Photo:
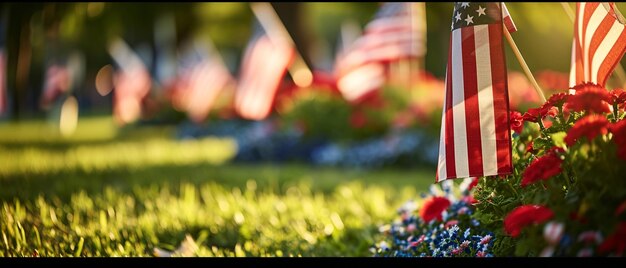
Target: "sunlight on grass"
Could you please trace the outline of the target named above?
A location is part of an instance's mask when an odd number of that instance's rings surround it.
[[[227,163],[236,153],[236,143],[231,139],[209,137],[197,140],[173,140],[173,126],[145,126],[116,130],[110,118],[81,119],[75,134],[67,138],[52,135],[44,121],[0,125],[0,256],[152,256],[155,248],[172,251],[189,234],[198,246],[196,256],[369,256],[379,226],[393,218],[399,206],[431,185],[434,172],[386,169],[369,171],[306,166],[302,164],[239,164]]]
[[[211,182],[197,186],[183,183],[176,192],[171,187],[155,185],[134,188],[133,194],[123,194],[107,186],[100,195],[88,196],[84,191],[71,195],[71,202],[61,203],[56,199],[49,200],[41,196],[35,200],[23,203],[16,199],[13,203],[3,203],[0,215],[2,238],[0,256],[151,256],[154,246],[172,250],[188,232],[197,242],[199,247],[198,256],[235,256],[237,250],[245,256],[367,256],[369,247],[374,243],[373,235],[377,226],[393,216],[396,208],[406,199],[416,195],[412,190],[398,195],[390,187],[365,186],[357,182],[339,184],[333,194],[327,195],[311,192],[311,188],[305,184],[290,187],[283,193],[256,189],[252,180],[244,187],[230,189]]]

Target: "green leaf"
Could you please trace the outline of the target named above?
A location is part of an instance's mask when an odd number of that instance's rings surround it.
[[[568,133],[566,133],[562,131],[560,132],[558,132],[551,135],[551,137],[553,144],[559,147],[563,147],[562,148],[566,146],[564,139],[567,134]]]

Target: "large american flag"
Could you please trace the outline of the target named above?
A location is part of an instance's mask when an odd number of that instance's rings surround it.
[[[211,44],[207,44],[194,43],[188,50],[186,55],[180,59],[180,66],[175,89],[173,93],[173,101],[176,108],[185,111],[191,120],[198,123],[206,119],[213,107],[215,101],[224,88],[234,81],[234,80],[218,53]]]
[[[270,39],[268,35],[263,29],[257,21],[255,24],[255,33],[246,47],[240,69],[238,83],[235,94],[235,110],[242,118],[253,120],[260,120],[265,118],[270,114],[276,93],[289,66],[293,61],[296,55],[295,47],[286,39]]]
[[[347,51],[342,52],[337,59],[335,67],[338,87],[345,99],[353,103],[367,94],[380,88],[386,82],[386,64],[398,60],[424,56],[426,50],[424,37],[424,33],[418,32],[414,24],[414,18],[411,11],[411,2],[388,2],[383,4],[372,21],[367,24],[363,35],[350,45]]]
[[[457,2],[454,6],[451,29],[451,34],[445,84],[446,92],[443,109],[440,140],[438,168],[436,182],[448,179],[508,174],[512,172],[511,147],[511,137],[509,125],[509,108],[507,78],[503,41],[503,24],[510,31],[516,31],[513,24],[503,23],[503,17],[510,17],[501,3],[493,2]]]
[[[574,38],[572,48],[572,53],[570,75],[570,87],[585,82],[592,82],[605,87],[608,78],[622,58],[626,50],[626,26],[617,19],[616,8],[614,3],[585,2],[577,3],[576,18],[574,26]]]

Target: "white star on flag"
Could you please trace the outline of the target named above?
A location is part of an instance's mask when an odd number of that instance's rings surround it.
[[[469,25],[472,23],[473,23],[473,16],[469,16],[469,14],[468,14],[466,19],[463,21],[466,21],[468,26]]]
[[[487,9],[485,8],[484,8],[480,6],[479,7],[476,11],[477,12],[479,17],[482,15],[486,15],[485,10]]]

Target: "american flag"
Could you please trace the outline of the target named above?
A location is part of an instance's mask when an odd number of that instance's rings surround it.
[[[394,61],[424,56],[426,50],[424,37],[423,33],[419,33],[414,26],[410,3],[406,2],[388,2],[383,4],[372,21],[367,24],[363,35],[359,38],[345,51],[338,57],[335,68],[338,86],[345,99],[354,103],[367,94],[380,88],[386,81],[387,64]]]
[[[438,168],[436,182],[448,179],[487,176],[508,174],[512,172],[511,147],[511,136],[508,123],[509,111],[507,76],[503,43],[503,24],[508,27],[513,25],[505,25],[502,18],[508,16],[500,3],[494,2],[457,2],[454,6],[451,29],[451,34],[445,84],[446,93],[444,102],[440,140]]]
[[[70,74],[66,65],[53,64],[48,66],[44,80],[44,84],[43,93],[41,97],[40,104],[42,108],[47,109],[60,97],[64,94],[67,93],[70,87]]]
[[[573,86],[585,82],[592,82],[605,87],[608,78],[622,58],[626,50],[626,27],[623,22],[619,22],[617,11],[614,3],[585,2],[577,3],[576,18],[574,26],[574,37],[572,49],[570,76],[569,86]]]
[[[216,99],[225,87],[234,81],[229,71],[223,62],[217,51],[208,43],[203,46],[195,43],[186,56],[181,59],[180,67],[173,99],[174,104],[180,109],[185,111],[190,119],[194,122],[200,122],[206,119],[211,110]]]
[[[295,48],[285,39],[270,39],[267,33],[261,28],[259,23],[255,22],[256,27],[255,34],[246,47],[240,69],[238,84],[235,95],[235,110],[242,118],[253,120],[260,120],[265,118],[270,114],[276,93],[289,66],[294,59],[296,54]]]
[[[113,100],[113,112],[117,122],[121,125],[131,123],[139,118],[142,112],[142,103],[149,93],[152,83],[152,79],[147,68],[138,55],[121,39],[115,39],[110,45],[108,49],[115,62],[119,65],[120,69],[115,75],[114,81],[115,89]]]

